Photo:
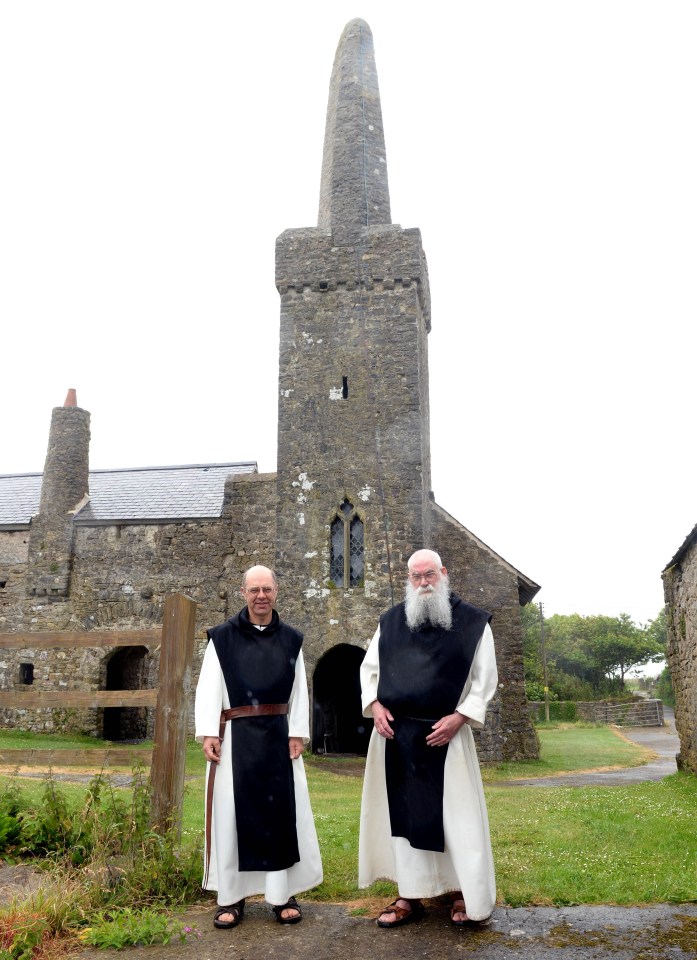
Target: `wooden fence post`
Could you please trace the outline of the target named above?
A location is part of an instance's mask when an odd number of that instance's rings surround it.
[[[180,594],[167,596],[164,607],[157,701],[154,732],[153,758],[150,773],[150,790],[153,804],[151,818],[154,827],[163,832],[171,827],[180,832],[185,772],[186,750],[195,628],[196,602]]]

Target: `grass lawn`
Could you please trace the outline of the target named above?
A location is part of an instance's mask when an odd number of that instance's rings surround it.
[[[612,766],[633,766],[647,758],[644,752],[603,726],[560,725],[539,730],[543,758],[533,763],[507,764],[484,771],[500,902],[512,905],[539,904],[681,902],[697,900],[697,778],[677,773],[661,782],[619,787],[566,788],[521,787],[497,785],[500,781]],[[343,902],[393,894],[392,884],[377,884],[366,891],[357,889],[357,846],[362,782],[360,761],[309,757],[305,762],[325,870],[325,881],[306,898]],[[199,744],[191,743],[187,750],[187,780],[182,820],[184,840],[202,847],[204,764]],[[21,781],[24,803],[33,804],[41,797],[42,780]],[[58,787],[77,802],[85,791],[80,785],[60,783]],[[6,743],[5,732],[0,732],[0,753]],[[48,738],[38,737],[44,747]]]
[[[499,781],[535,778],[576,772],[638,766],[652,758],[653,754],[621,736],[615,728],[605,725],[558,723],[537,728],[541,746],[540,760],[501,764],[481,770],[484,783],[494,783]]]

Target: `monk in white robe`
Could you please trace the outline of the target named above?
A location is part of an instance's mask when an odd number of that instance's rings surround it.
[[[300,634],[281,621],[273,608],[278,591],[274,572],[260,565],[247,571],[242,591],[248,605],[235,617],[210,632],[197,688],[195,708],[196,738],[202,742],[208,765],[206,788],[206,845],[203,888],[217,891],[219,906],[214,921],[216,927],[232,928],[243,919],[245,896],[263,894],[280,923],[298,923],[302,914],[294,895],[322,882],[322,865],[301,753],[309,737],[309,705]],[[235,715],[221,718],[222,710]]]
[[[446,570],[436,553],[421,549],[410,560],[406,602],[391,609],[382,619],[361,667],[363,714],[376,720],[367,757],[362,803],[359,848],[359,886],[366,887],[379,878],[396,881],[400,897],[382,911],[377,925],[388,928],[419,919],[424,911],[421,899],[451,894],[451,922],[456,926],[489,918],[495,904],[496,888],[487,812],[472,728],[483,728],[487,705],[496,692],[498,682],[493,637],[487,613],[469,605],[450,593]],[[445,672],[447,713],[435,713],[428,685]],[[395,742],[411,724],[413,737],[400,749]],[[431,770],[431,761],[441,765],[441,772]],[[392,708],[381,702],[382,695],[391,702]],[[396,761],[389,758],[397,748]]]

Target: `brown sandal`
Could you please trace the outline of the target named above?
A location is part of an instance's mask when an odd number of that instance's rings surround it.
[[[450,918],[452,926],[461,927],[467,926],[466,925],[471,922],[467,916],[465,903],[464,899],[459,898],[452,900],[451,907]],[[464,914],[466,919],[464,920],[455,920],[455,914]]]
[[[400,897],[391,903],[382,911],[380,916],[387,914],[394,914],[395,920],[388,922],[377,918],[377,925],[383,928],[390,928],[399,926],[410,922],[419,920],[424,916],[425,910],[420,900],[410,900],[404,897]],[[399,900],[409,904],[409,909],[398,906]]]
[[[228,906],[218,906],[214,918],[214,927],[221,929],[231,929],[235,927],[240,923],[244,916],[245,898]],[[229,921],[223,921],[219,918],[225,914],[229,914],[234,918]]]

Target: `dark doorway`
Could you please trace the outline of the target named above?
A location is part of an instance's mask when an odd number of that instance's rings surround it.
[[[319,661],[313,675],[313,717],[312,748],[314,753],[333,753],[366,755],[374,721],[362,717],[359,670],[366,651],[348,644],[340,644],[328,651]]]
[[[147,686],[148,652],[145,647],[124,647],[116,650],[106,664],[106,681],[105,688],[110,691],[142,689]],[[109,707],[104,709],[103,736],[105,740],[118,741],[129,741],[146,739],[147,733],[147,707]]]

